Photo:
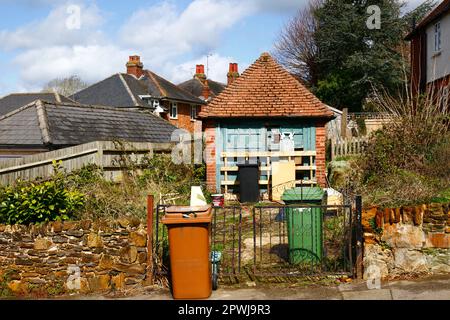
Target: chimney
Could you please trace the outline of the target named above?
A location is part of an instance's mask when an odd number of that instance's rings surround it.
[[[129,59],[128,63],[126,64],[127,70],[127,74],[132,75],[139,79],[143,74],[143,64],[140,60],[140,56],[134,55],[135,56],[130,56]]]
[[[208,82],[206,79],[203,84],[202,96],[206,102],[209,98],[210,94],[210,89],[208,83]]]
[[[202,81],[203,82],[205,82],[206,78],[205,72],[204,69],[204,65],[200,64],[201,65],[196,65],[196,73],[194,77]]]
[[[236,63],[230,63],[229,66],[229,71],[227,75],[228,81],[228,83],[226,84],[230,85],[239,77],[238,66],[238,64]]]

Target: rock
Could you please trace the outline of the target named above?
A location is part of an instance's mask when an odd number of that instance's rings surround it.
[[[394,263],[394,259],[391,250],[384,250],[380,245],[372,244],[365,245],[363,265],[364,265],[364,271],[363,278],[367,280],[367,279],[371,279],[384,278],[389,275],[389,271],[393,268]]]
[[[248,287],[256,287],[256,282],[252,281],[247,281],[246,284]]]
[[[15,260],[15,264],[18,265],[33,265],[33,261],[29,259],[16,258]]]
[[[429,247],[440,248],[450,248],[450,235],[443,232],[438,232],[440,233],[429,233],[428,232],[425,246],[429,248]]]
[[[376,213],[375,220],[377,228],[382,228],[384,223],[383,220],[383,215],[384,217],[383,210],[382,212],[379,208]]]
[[[68,238],[67,238],[63,236],[54,236],[52,239],[54,243],[66,243],[68,242]]]
[[[111,282],[111,277],[107,274],[103,275],[102,275],[91,277],[93,278],[88,278],[88,280],[90,291],[95,292],[104,291],[110,289]]]
[[[93,248],[98,248],[103,247],[103,242],[101,236],[98,234],[93,232],[88,235],[87,242],[88,247]]]
[[[428,270],[427,261],[425,255],[421,251],[412,249],[404,248],[396,248],[394,251],[394,264],[396,269],[400,269],[396,271],[398,273],[421,272],[427,272]]]
[[[145,252],[139,252],[138,255],[138,262],[142,264],[145,263],[146,263],[147,259],[147,253]]]
[[[423,205],[421,206],[416,206],[415,209],[413,219],[414,225],[419,226],[423,224],[424,220],[424,215],[425,207],[427,207]]]
[[[445,229],[445,233],[450,233],[450,225],[447,225]]]
[[[37,238],[34,243],[34,249],[37,250],[45,250],[49,249],[53,242],[46,238]]]
[[[88,219],[86,220],[82,220],[80,223],[80,228],[84,230],[89,230],[92,224],[92,220]]]
[[[65,221],[63,224],[63,230],[66,231],[76,229],[77,225],[77,223],[72,221]]]
[[[8,288],[15,294],[20,295],[24,295],[28,293],[28,285],[24,282],[17,280],[13,280],[8,283]]]
[[[117,218],[117,222],[122,228],[126,228],[130,226],[131,222],[128,218],[129,217],[122,217],[118,219]]]
[[[147,235],[143,232],[139,231],[141,232],[131,232],[129,236],[130,240],[131,240],[131,244],[133,244],[138,247],[145,247],[147,242]]]
[[[375,217],[377,212],[377,207],[372,207],[362,212],[362,225],[364,232],[368,232],[371,233],[375,230],[372,230],[372,221]]]
[[[395,208],[394,211],[394,223],[399,223],[401,220],[401,208]]]
[[[26,281],[32,284],[45,284],[46,282],[46,281],[40,278],[28,278],[30,279],[26,279]]]
[[[111,286],[115,289],[122,289],[125,285],[125,274],[123,273],[119,273],[118,275],[114,276],[112,276],[111,281]]]
[[[60,221],[56,221],[52,223],[51,228],[52,232],[58,233],[62,231],[63,229],[63,223]]]
[[[66,232],[67,235],[79,238],[83,236],[84,232],[81,230],[75,230],[71,229]]]
[[[114,263],[113,269],[114,269],[121,272],[125,272],[125,273],[130,275],[141,274],[145,274],[146,269],[144,265],[133,264],[133,265],[121,263],[116,263],[115,265]]]
[[[88,263],[97,262],[100,260],[100,255],[96,254],[93,254],[89,252],[83,252],[81,255],[83,264],[84,263]]]
[[[41,276],[38,273],[34,272],[25,272],[21,273],[21,276],[24,278],[35,278]]]
[[[137,257],[137,250],[135,246],[129,246],[122,248],[120,251],[121,260],[124,262],[129,263],[133,263],[136,261]]]
[[[419,248],[423,247],[425,240],[425,235],[422,229],[418,227],[410,225],[400,224],[394,224],[392,225],[386,225],[382,235],[381,240],[386,242],[390,247],[395,248]]]
[[[109,255],[105,254],[104,253],[100,259],[99,266],[99,268],[104,269],[112,269],[114,264],[114,259]]]

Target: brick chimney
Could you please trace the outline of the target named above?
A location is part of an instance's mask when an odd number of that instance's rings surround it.
[[[202,95],[205,101],[207,101],[210,95],[210,89],[208,84],[208,80],[205,79],[203,83],[203,86]]]
[[[230,63],[229,66],[229,71],[227,75],[228,81],[228,83],[226,84],[230,85],[239,77],[238,66],[238,64],[236,63]]]
[[[201,65],[196,65],[196,73],[194,77],[198,79],[204,83],[206,79],[205,71],[204,65],[200,64]]]
[[[129,60],[126,65],[127,69],[127,74],[132,75],[139,79],[143,74],[143,64],[140,60],[140,56],[135,55],[129,57]]]

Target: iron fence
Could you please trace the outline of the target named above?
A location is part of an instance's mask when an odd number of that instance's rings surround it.
[[[238,282],[245,279],[254,279],[260,277],[298,277],[316,275],[355,275],[355,263],[361,243],[357,238],[362,237],[360,231],[360,216],[354,212],[352,205],[329,206],[321,205],[295,204],[297,205],[239,206],[213,207],[212,211],[211,236],[211,250],[221,252],[221,257],[219,271],[219,276],[222,281]],[[167,275],[169,262],[167,230],[160,222],[161,217],[165,214],[166,205],[158,205],[155,213],[154,252],[155,273],[159,275]]]

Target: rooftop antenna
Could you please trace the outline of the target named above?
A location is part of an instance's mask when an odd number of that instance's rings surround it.
[[[206,72],[206,76],[208,79],[209,71],[209,57],[213,56],[212,55],[210,52],[209,55],[208,53],[206,57],[207,59],[207,65]]]

